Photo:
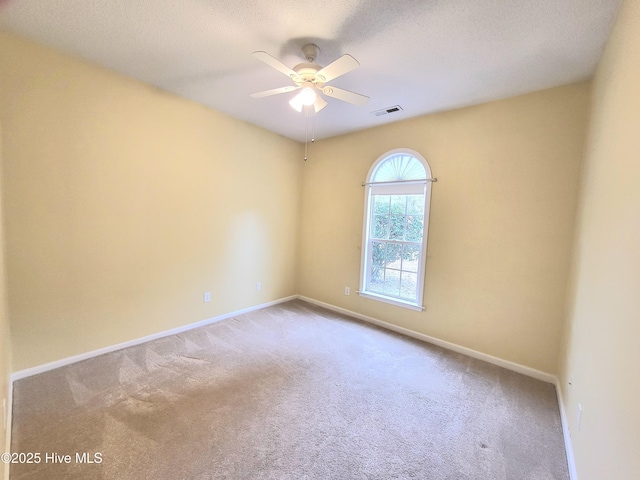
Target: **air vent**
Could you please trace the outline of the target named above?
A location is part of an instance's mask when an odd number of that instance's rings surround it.
[[[404,110],[399,105],[395,105],[395,106],[388,107],[383,109],[372,112],[371,113],[375,116],[380,116],[384,115],[398,112]]]

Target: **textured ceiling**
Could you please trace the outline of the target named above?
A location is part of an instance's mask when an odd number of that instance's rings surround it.
[[[292,93],[257,99],[249,98],[250,93],[292,84],[288,78],[251,56],[252,51],[264,50],[291,67],[302,61],[300,47],[311,40],[322,49],[316,62],[325,65],[347,52],[359,60],[361,67],[329,83],[372,97],[367,106],[356,106],[328,98],[329,105],[314,118],[316,138],[324,138],[432,112],[494,100],[586,79],[592,75],[617,12],[619,0],[448,0],[326,0],[322,2],[306,0],[0,0],[0,26],[70,54],[76,55],[296,140],[305,140],[303,116],[287,105]],[[402,112],[376,117],[371,112],[398,104]]]

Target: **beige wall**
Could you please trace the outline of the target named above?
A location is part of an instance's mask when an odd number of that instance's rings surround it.
[[[9,325],[6,304],[6,292],[5,269],[4,215],[2,205],[2,171],[3,167],[2,156],[2,125],[0,122],[0,401],[6,401],[6,408],[9,409],[9,401],[8,397],[9,387],[9,378],[11,371],[11,348],[9,330]],[[8,418],[4,416],[4,419],[0,419],[4,427],[0,432],[0,453],[8,451],[7,442],[9,433],[8,428],[4,428],[6,421],[8,426]],[[0,479],[4,479],[7,468],[0,462]],[[5,410],[0,416],[9,414]]]
[[[640,478],[640,413],[638,409],[640,394],[640,59],[640,1],[630,0],[623,4],[594,81],[593,104],[580,202],[565,346],[562,355],[560,379],[569,422],[579,480],[596,480],[605,479],[628,480]],[[578,403],[582,404],[582,421],[578,429]]]
[[[579,178],[587,118],[590,83],[582,83],[464,109],[426,116],[323,141],[313,145],[303,171],[299,294],[546,372],[556,374]],[[425,312],[416,312],[360,297],[355,293],[359,284],[364,193],[361,184],[373,162],[383,153],[399,146],[414,149],[426,158],[439,181],[433,186],[425,292]],[[352,295],[344,296],[344,286],[351,286]]]
[[[8,283],[14,370],[19,370],[295,294],[301,164],[299,144],[146,85],[6,34],[0,34],[0,113],[4,131],[5,212]],[[212,303],[203,303],[204,291],[212,291]],[[255,291],[259,280],[263,290]]]

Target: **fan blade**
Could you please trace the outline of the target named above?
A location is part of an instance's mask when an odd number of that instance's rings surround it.
[[[335,87],[327,86],[322,89],[322,93],[330,97],[334,98],[350,103],[357,105],[364,105],[368,102],[370,98],[366,96]]]
[[[327,102],[319,95],[317,95],[314,105],[315,112],[317,113],[327,106]]]
[[[320,70],[315,75],[317,80],[323,82],[328,82],[355,69],[361,64],[353,57],[351,55],[345,54]]]
[[[265,63],[291,78],[294,78],[298,76],[296,72],[288,67],[272,56],[267,53],[263,51],[257,51],[252,53],[252,55]]]
[[[279,94],[286,93],[302,88],[297,86],[287,86],[274,89],[258,92],[249,95],[253,98],[260,98],[264,97]]]

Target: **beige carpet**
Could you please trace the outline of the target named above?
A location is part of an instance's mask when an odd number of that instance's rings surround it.
[[[374,327],[299,301],[293,301],[24,379],[14,384],[13,452],[40,452],[40,464],[12,465],[11,479],[333,479],[536,480],[569,479],[554,386],[503,369]],[[50,463],[52,453],[72,455],[70,464]],[[82,453],[102,463],[77,463],[76,453]]]

